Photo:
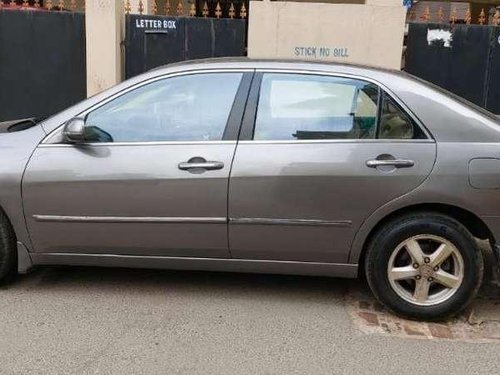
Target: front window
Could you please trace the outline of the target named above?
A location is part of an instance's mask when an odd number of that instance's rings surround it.
[[[242,77],[242,73],[206,73],[179,76],[164,79],[142,86],[119,97],[89,113],[86,119],[85,139],[89,142],[139,142],[162,141],[215,141],[222,140],[232,106]]]

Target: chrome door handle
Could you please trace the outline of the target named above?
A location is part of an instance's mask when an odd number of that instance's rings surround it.
[[[204,162],[182,162],[178,164],[178,168],[181,170],[199,169],[212,170],[216,170],[221,169],[225,166],[223,162],[213,161],[206,161]]]
[[[412,160],[399,159],[389,160],[383,160],[373,159],[375,160],[370,160],[366,161],[366,166],[371,168],[375,168],[381,166],[393,166],[396,168],[406,168],[413,167],[416,163]]]

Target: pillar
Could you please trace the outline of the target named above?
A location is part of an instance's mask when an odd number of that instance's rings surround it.
[[[123,39],[123,27],[124,7],[122,1],[108,0],[87,0],[85,9],[86,11],[86,53],[87,75],[87,95],[90,96],[115,85],[122,80],[122,74],[121,51],[120,44]]]

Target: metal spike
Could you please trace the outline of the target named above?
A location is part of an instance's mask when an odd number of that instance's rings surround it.
[[[412,7],[409,12],[409,16],[408,17],[410,21],[414,21],[416,18],[416,13],[414,8]]]
[[[486,17],[485,12],[483,7],[478,18],[478,21],[480,25],[484,25],[486,21]]]
[[[247,18],[247,11],[244,3],[243,3],[240,10],[240,18],[245,19]]]
[[[207,18],[209,14],[209,9],[206,1],[205,1],[203,6],[202,13],[203,17]]]
[[[229,16],[231,19],[235,19],[234,18],[236,14],[235,8],[233,2],[231,2],[229,10]]]
[[[189,14],[191,17],[195,17],[196,15],[196,4],[192,1],[190,4]]]
[[[178,16],[180,16],[184,14],[184,9],[183,0],[179,0],[176,8],[176,12]]]
[[[139,0],[138,7],[138,12],[141,16],[143,14],[144,10],[144,5],[142,0]]]
[[[500,9],[497,9],[493,17],[493,25],[499,26],[500,24]]]
[[[22,7],[28,7],[29,5],[28,1],[27,0],[23,0]]]
[[[465,16],[465,20],[466,24],[470,24],[471,22],[471,14],[470,9],[467,9]]]
[[[61,11],[65,9],[65,4],[64,0],[59,0],[58,5],[59,10]]]
[[[450,22],[451,24],[455,24],[457,20],[457,10],[455,6],[452,10],[451,14],[450,15]]]
[[[46,8],[47,10],[51,10],[53,7],[53,5],[52,0],[47,0],[46,3]]]
[[[166,0],[164,4],[163,10],[165,15],[169,15],[170,13],[171,7],[170,0]]]
[[[437,17],[439,23],[443,23],[444,21],[444,15],[443,8],[440,6],[438,10]]]
[[[426,22],[429,22],[431,18],[430,10],[429,6],[426,6],[423,13],[421,17],[422,20]]]
[[[217,2],[215,10],[215,15],[218,20],[222,15],[222,9],[219,2]]]
[[[77,5],[76,0],[71,0],[70,3],[70,8],[72,11],[76,11]]]
[[[153,6],[152,13],[153,15],[157,15],[158,13],[158,8],[157,1],[155,0],[153,0]]]
[[[16,2],[17,1],[11,0],[9,4],[11,7],[18,5],[16,3]]]
[[[125,14],[128,15],[130,14],[132,10],[130,0],[125,0],[124,7]]]

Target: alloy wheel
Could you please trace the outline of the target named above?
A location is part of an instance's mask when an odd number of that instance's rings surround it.
[[[454,244],[442,237],[428,234],[422,234],[410,238],[400,243],[392,253],[388,263],[387,272],[388,279],[392,288],[399,297],[415,305],[428,306],[436,305],[445,302],[455,294],[462,284],[464,276],[464,262],[462,256]]]

